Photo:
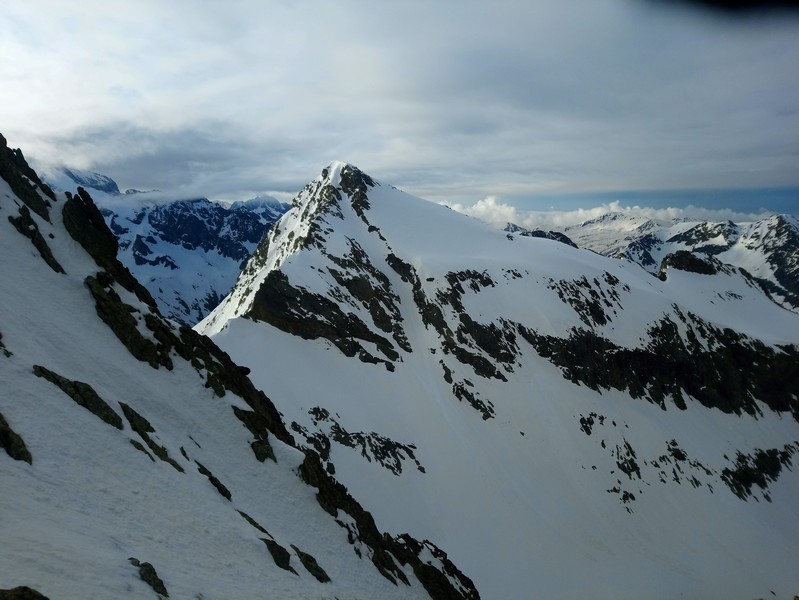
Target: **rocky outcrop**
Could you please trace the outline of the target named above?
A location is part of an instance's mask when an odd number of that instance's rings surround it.
[[[318,563],[316,559],[311,555],[302,551],[294,545],[291,545],[291,547],[297,555],[305,569],[321,583],[326,583],[332,581],[325,571]]]
[[[199,472],[206,477],[222,497],[231,502],[232,497],[231,493],[227,487],[222,484],[216,476],[202,464],[195,460]]]
[[[683,391],[708,408],[714,408],[726,413],[758,415],[761,409],[755,398],[774,411],[789,413],[799,422],[799,400],[796,396],[793,373],[799,372],[799,350],[789,346],[775,349],[728,329],[721,330],[689,313],[685,314],[674,306],[678,320],[688,328],[683,337],[676,322],[667,316],[648,330],[649,342],[645,348],[626,348],[620,347],[590,330],[574,329],[568,338],[541,335],[518,325],[519,332],[536,350],[540,355],[560,367],[565,378],[596,390],[612,388],[625,391],[635,398],[644,397],[665,409],[667,397],[681,410],[687,408]]]
[[[0,133],[0,177],[7,182],[16,196],[31,210],[47,221],[50,221],[49,210],[56,198],[52,190],[42,182],[36,173],[27,163],[20,149],[12,149],[8,148],[6,139]]]
[[[537,229],[529,230],[509,222],[503,230],[508,233],[510,238],[514,235],[518,235],[524,237],[529,237],[547,239],[565,244],[574,248],[578,248],[578,246],[566,235],[560,232]]]
[[[101,398],[91,386],[83,382],[70,380],[40,365],[34,365],[33,372],[37,377],[41,377],[54,384],[79,405],[86,409],[106,423],[122,431],[123,425],[122,418]]]
[[[27,448],[23,438],[11,428],[4,416],[0,412],[0,446],[12,459],[26,462],[32,465],[32,457],[30,452]]]
[[[266,546],[276,565],[280,568],[296,575],[298,575],[297,571],[291,566],[291,553],[274,540],[267,538],[262,538],[263,542]]]
[[[446,559],[446,554],[429,542],[425,542],[426,547],[434,549],[434,554],[444,558],[444,570],[438,569],[439,575],[432,574],[434,567],[420,558],[422,546],[406,534],[392,538],[385,534],[381,535],[378,531],[371,515],[349,494],[344,486],[333,479],[324,469],[316,454],[307,450],[305,459],[299,468],[299,474],[304,481],[317,488],[317,500],[324,509],[335,517],[340,509],[353,518],[357,527],[358,540],[372,549],[372,561],[383,576],[394,583],[402,582],[408,586],[408,579],[395,562],[395,558],[402,565],[410,565],[427,592],[434,600],[464,599],[477,600],[480,596],[472,581]]]
[[[713,275],[718,272],[718,268],[714,265],[712,261],[685,250],[680,250],[666,256],[661,263],[658,273],[658,277],[665,281],[667,277],[667,271],[669,268],[706,275]]]
[[[364,362],[382,362],[389,369],[393,368],[389,361],[398,359],[398,355],[392,344],[388,339],[373,332],[365,323],[352,313],[345,314],[337,304],[324,296],[309,292],[300,287],[292,286],[285,274],[278,270],[272,270],[267,276],[255,294],[252,304],[246,315],[255,320],[266,322],[282,330],[307,339],[323,338],[329,340],[347,356],[356,356]],[[377,357],[367,350],[358,340],[374,344],[388,360]]]
[[[8,350],[3,343],[2,338],[2,332],[0,332],[0,353],[2,353],[6,358],[10,358],[14,354]]]
[[[350,448],[359,450],[361,455],[369,462],[373,461],[396,475],[401,475],[405,461],[413,462],[419,472],[425,473],[425,469],[416,457],[414,452],[416,448],[413,444],[405,444],[374,432],[351,432],[346,429],[323,407],[313,407],[308,412],[317,431],[312,433],[306,428],[295,422],[291,424],[292,429],[303,437],[306,443],[316,450],[322,460],[326,462],[328,471],[334,468],[332,464],[328,462],[330,458],[331,442]]]
[[[19,209],[19,217],[8,216],[8,221],[12,223],[19,233],[29,238],[36,249],[47,265],[56,273],[64,274],[64,269],[58,262],[53,255],[51,250],[41,233],[36,223],[33,219],[27,206],[21,206]]]
[[[117,282],[127,290],[133,293],[142,302],[151,307],[155,307],[155,302],[149,293],[117,259],[118,243],[115,237],[107,227],[99,210],[86,190],[79,187],[76,195],[67,194],[67,200],[63,209],[63,219],[65,228],[72,238],[76,240],[93,259],[98,266],[105,271]]]
[[[120,402],[120,406],[131,427],[140,437],[154,454],[161,460],[172,466],[177,471],[182,473],[186,471],[174,460],[170,457],[166,448],[156,443],[150,434],[154,434],[155,430],[148,420],[138,413],[127,404]]]
[[[0,600],[49,600],[48,598],[36,590],[26,586],[21,586],[10,589],[0,590]]]
[[[138,574],[141,580],[143,581],[153,589],[159,597],[168,598],[169,595],[164,583],[158,574],[154,566],[148,562],[142,562],[132,556],[129,561],[133,566],[138,568]]]
[[[777,481],[784,467],[790,470],[792,466],[792,458],[799,450],[799,442],[792,444],[786,444],[782,449],[774,448],[765,450],[757,449],[751,454],[745,454],[738,451],[732,468],[725,468],[720,475],[723,482],[740,498],[745,500],[753,496],[753,486],[759,487],[764,498],[770,503],[771,499],[767,489],[770,483]]]

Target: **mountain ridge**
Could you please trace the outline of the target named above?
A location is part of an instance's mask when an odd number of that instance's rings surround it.
[[[555,241],[505,232],[382,184],[351,165],[334,162],[297,195],[290,210],[262,240],[230,294],[198,327],[249,368],[257,385],[267,385],[301,443],[321,450],[324,463],[363,498],[380,523],[409,522],[417,535],[441,538],[486,597],[525,598],[533,585],[543,596],[659,597],[789,593],[794,585],[785,560],[794,547],[788,510],[798,491],[790,460],[799,448],[794,373],[799,365],[799,323],[795,314],[779,309],[740,268],[703,261],[704,268],[674,260],[658,279],[634,263],[605,257]],[[763,574],[757,583],[735,575],[731,565]],[[699,532],[713,541],[703,548],[687,542]],[[476,549],[493,548],[489,561]],[[770,523],[759,529],[751,520]]]
[[[192,325],[207,315],[230,290],[242,266],[266,231],[289,207],[268,195],[226,206],[204,198],[170,198],[163,195],[143,192],[121,194],[116,183],[106,175],[63,168],[61,177],[51,176],[51,183],[55,188],[64,190],[79,185],[92,189],[104,219],[119,241],[120,251],[119,258],[151,292],[163,314],[183,324]]]
[[[18,167],[22,155],[9,149],[0,143],[0,211],[8,216],[0,242],[3,254],[0,295],[0,374],[5,392],[0,396],[0,443],[4,490],[0,498],[0,533],[5,545],[0,560],[0,594],[43,594],[52,598],[89,597],[117,598],[155,594],[161,597],[255,597],[267,589],[285,598],[360,597],[396,597],[479,598],[472,584],[434,543],[380,533],[369,513],[322,466],[314,451],[297,447],[271,400],[246,377],[247,369],[239,367],[209,339],[161,317],[152,296],[116,257],[118,243],[86,189],[58,196]]]
[[[656,275],[666,255],[683,250],[707,256],[715,256],[725,262],[746,270],[775,303],[795,312],[799,312],[799,218],[785,214],[776,214],[757,221],[737,223],[726,221],[713,222],[685,218],[668,221],[657,221],[644,217],[635,217],[620,213],[610,213],[575,225],[554,228],[557,232],[571,237],[580,246],[607,256],[629,259]]]

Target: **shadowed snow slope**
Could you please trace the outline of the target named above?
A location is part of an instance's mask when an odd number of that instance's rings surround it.
[[[104,598],[278,598],[478,598],[472,585],[433,543],[380,534],[370,516],[323,468],[318,456],[297,447],[270,400],[250,383],[245,372],[207,338],[160,317],[152,297],[115,258],[117,243],[85,189],[74,195],[54,195],[0,137],[0,455],[0,591],[27,586],[53,599]]]
[[[556,241],[498,231],[478,221],[380,184],[351,165],[332,163],[296,197],[291,208],[260,243],[229,296],[198,326],[240,363],[252,368],[252,381],[267,390],[300,442],[319,451],[324,462],[366,505],[382,528],[410,527],[414,535],[436,540],[471,577],[485,598],[717,598],[792,597],[799,589],[795,558],[799,552],[799,476],[790,470],[799,450],[799,397],[797,393],[799,316],[775,305],[747,273],[710,257],[691,260],[678,254],[664,265],[661,280],[631,261],[609,258]]]

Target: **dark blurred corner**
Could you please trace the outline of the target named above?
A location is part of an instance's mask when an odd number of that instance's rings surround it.
[[[673,6],[682,8],[693,7],[699,10],[708,11],[740,17],[748,17],[760,15],[771,15],[788,14],[799,15],[799,0],[643,0],[644,2],[661,7]]]

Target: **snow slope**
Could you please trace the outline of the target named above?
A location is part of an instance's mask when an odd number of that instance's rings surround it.
[[[744,272],[708,259],[697,264],[674,261],[660,280],[631,261],[612,259],[551,240],[510,234],[379,183],[350,165],[333,162],[296,197],[291,208],[260,243],[229,296],[198,326],[240,363],[251,367],[253,382],[267,390],[300,441],[319,450],[329,469],[363,500],[382,528],[408,527],[414,535],[438,541],[471,576],[484,598],[791,598],[799,589],[795,558],[799,552],[799,480],[790,463],[799,449],[799,352],[799,316],[776,306]]]
[[[0,449],[0,591],[26,585],[51,598],[262,598],[357,598],[478,597],[470,584],[433,544],[381,535],[370,517],[324,470],[313,454],[298,450],[269,399],[253,387],[242,370],[209,340],[160,317],[150,296],[114,257],[115,241],[85,191],[75,197],[51,194],[0,135]]]

